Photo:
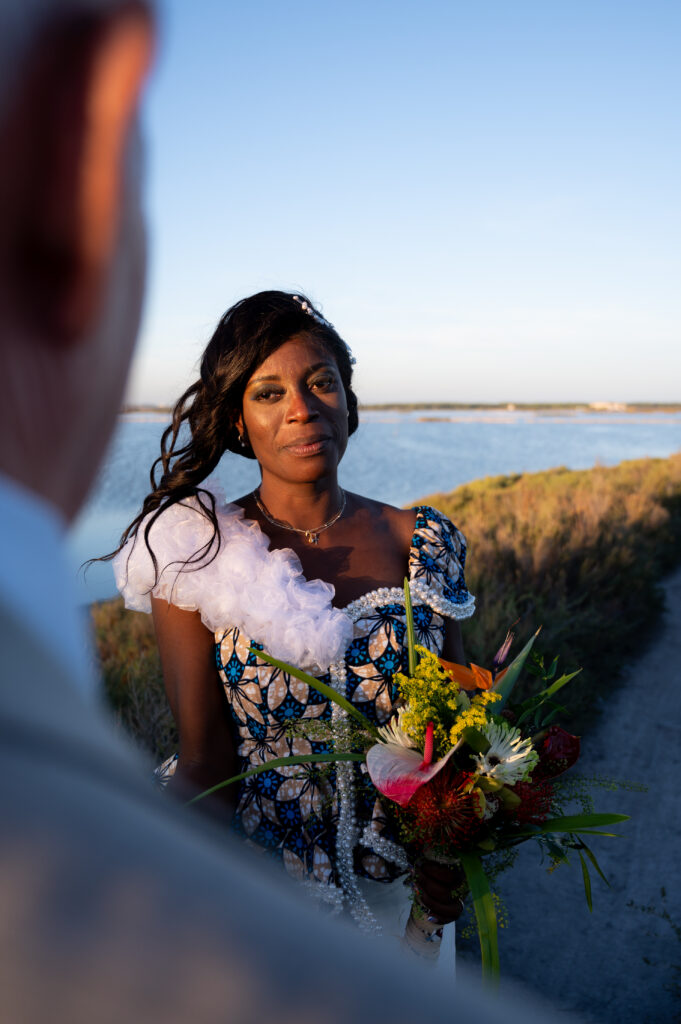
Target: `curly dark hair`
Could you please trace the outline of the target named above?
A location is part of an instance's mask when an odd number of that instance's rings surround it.
[[[196,568],[212,560],[221,548],[214,496],[200,485],[216,468],[226,449],[249,458],[256,458],[249,444],[241,444],[236,424],[241,413],[245,387],[255,370],[276,350],[295,335],[305,333],[320,341],[335,359],[344,388],[348,410],[348,434],[354,433],[358,425],[357,399],[352,387],[353,358],[347,345],[306,296],[277,291],[264,291],[238,301],[224,313],[202,356],[199,377],[183,394],[173,408],[171,423],[161,437],[161,455],[153,463],[150,473],[151,491],[144,500],[141,510],[122,534],[117,549],[97,560],[107,561],[114,557],[131,537],[136,537],[144,518],[151,516],[144,529],[144,539],[151,556],[158,581],[158,565],[149,541],[149,531],[164,509],[190,497],[195,497],[201,509],[212,524],[214,532],[210,540],[184,563],[184,569]],[[180,429],[186,422],[191,436],[185,445],[179,442]]]

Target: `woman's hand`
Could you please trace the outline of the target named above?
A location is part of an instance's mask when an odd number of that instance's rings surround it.
[[[461,867],[446,865],[423,857],[414,867],[414,888],[417,899],[431,923],[442,925],[455,921],[460,917],[464,906],[463,897],[467,889],[465,875]]]

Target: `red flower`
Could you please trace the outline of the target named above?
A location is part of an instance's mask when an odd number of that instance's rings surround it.
[[[512,812],[512,817],[522,823],[538,824],[545,820],[549,817],[554,794],[552,784],[546,780],[537,782],[519,782],[513,788],[513,792],[520,798],[521,802]]]
[[[481,828],[484,809],[484,797],[477,789],[469,790],[471,774],[453,769],[448,766],[415,792],[406,809],[402,811],[400,817],[407,825],[413,840],[424,846],[452,848],[459,848],[469,844]]]
[[[561,774],[573,765],[578,759],[580,752],[580,738],[570,734],[558,726],[553,725],[548,728],[543,735],[543,739],[535,744],[539,757],[539,762],[532,772],[532,781],[536,782],[545,779],[549,779]]]

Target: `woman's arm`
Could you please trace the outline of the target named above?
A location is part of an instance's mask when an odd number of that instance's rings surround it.
[[[461,665],[465,664],[465,657],[460,624],[457,620],[449,619],[445,619],[445,633],[442,654],[443,658]]]
[[[175,774],[169,783],[169,789],[181,799],[185,800],[238,773],[237,760],[229,724],[229,713],[222,685],[215,666],[213,634],[202,623],[199,612],[184,611],[160,599],[152,598],[152,613],[167,696],[179,733],[179,758]],[[235,787],[229,786],[201,802],[196,806],[224,821],[232,812],[236,796]]]

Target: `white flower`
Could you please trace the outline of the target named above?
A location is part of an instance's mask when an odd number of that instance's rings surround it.
[[[416,749],[416,745],[407,735],[402,728],[402,718],[406,708],[398,708],[397,715],[392,717],[387,724],[378,728],[378,734],[383,743],[392,743],[410,749]]]
[[[503,722],[489,722],[480,730],[491,745],[486,754],[474,755],[479,774],[492,778],[504,784],[512,785],[527,778],[538,760],[538,755],[532,747],[531,740],[523,738],[519,730]]]
[[[500,805],[499,799],[488,793],[484,794],[485,800],[485,806],[483,816],[483,820],[488,820],[494,816],[498,810]]]

